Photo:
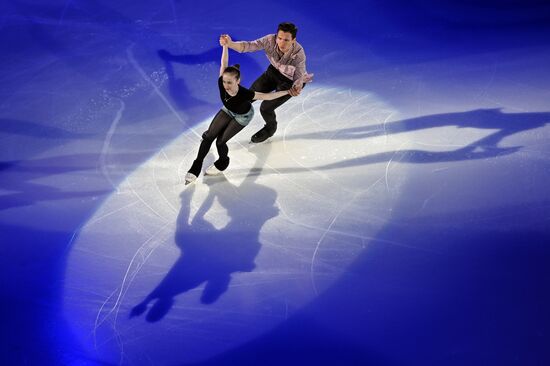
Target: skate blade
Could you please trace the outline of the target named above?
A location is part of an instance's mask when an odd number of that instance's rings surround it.
[[[265,140],[260,142],[257,142],[249,141],[249,145],[260,145],[271,141],[271,137],[270,137]]]

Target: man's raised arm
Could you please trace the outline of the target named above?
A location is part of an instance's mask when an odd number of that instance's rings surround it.
[[[247,52],[252,52],[260,50],[265,48],[266,36],[256,40],[252,41],[240,41],[234,42],[228,34],[222,34],[220,37],[220,44],[223,45],[225,44],[228,47],[240,53]]]

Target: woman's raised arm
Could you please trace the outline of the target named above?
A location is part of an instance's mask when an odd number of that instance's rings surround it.
[[[222,76],[223,72],[224,72],[228,65],[228,48],[226,45],[221,47],[223,48],[222,52],[221,60],[220,71],[219,76]]]

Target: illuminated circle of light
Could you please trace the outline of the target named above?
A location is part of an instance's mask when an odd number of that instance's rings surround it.
[[[132,364],[152,360],[157,364],[178,364],[200,361],[243,344],[274,328],[334,283],[358,255],[364,251],[386,221],[406,175],[397,161],[390,158],[367,164],[352,164],[366,156],[393,152],[397,155],[412,142],[407,134],[385,134],[385,127],[398,115],[373,93],[317,85],[305,89],[301,97],[292,99],[278,110],[279,129],[268,143],[249,145],[248,138],[263,122],[258,112],[250,126],[229,142],[231,165],[223,176],[201,177],[192,185],[184,186],[183,178],[198,148],[200,132],[207,129],[209,119],[170,143],[126,178],[82,229],[68,258],[64,299],[66,316],[79,340],[94,359],[111,363]],[[215,143],[202,171],[214,161]],[[391,175],[395,168],[400,170],[398,175]]]

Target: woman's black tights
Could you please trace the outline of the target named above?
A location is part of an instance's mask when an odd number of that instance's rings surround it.
[[[201,170],[204,159],[208,153],[214,140],[216,140],[216,147],[219,155],[219,159],[214,164],[216,168],[223,171],[228,167],[229,162],[227,142],[245,127],[240,125],[235,119],[222,110],[220,110],[213,119],[207,131],[203,133],[201,142],[197,156],[189,172],[197,176],[199,175]]]

